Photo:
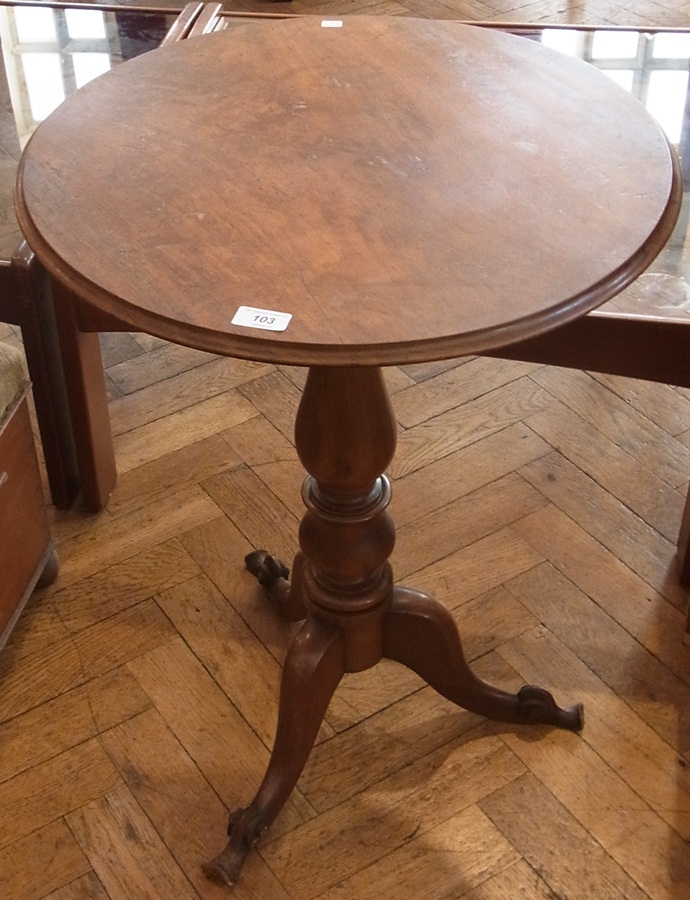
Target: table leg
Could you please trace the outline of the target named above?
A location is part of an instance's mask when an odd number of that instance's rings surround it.
[[[542,688],[525,684],[517,694],[508,693],[485,682],[473,673],[465,659],[460,638],[452,615],[442,604],[429,595],[403,587],[395,587],[392,605],[384,620],[384,657],[401,663],[413,670],[444,697],[468,710],[498,721],[514,723],[535,723],[548,724],[576,731],[584,726],[583,704],[577,704],[565,710],[558,707],[550,693]]]
[[[230,817],[228,828],[230,841],[221,855],[204,866],[205,873],[214,880],[230,885],[235,884],[248,852],[261,838],[282,808],[297,782],[311,750],[332,695],[344,672],[344,642],[342,634],[335,628],[314,618],[307,618],[294,640],[285,661],[282,675],[278,724],[274,746],[268,768],[258,792],[248,808],[236,810]]]
[[[228,844],[224,852],[204,867],[208,876],[227,884],[235,884],[247,854],[275,819],[301,774],[332,695],[344,673],[366,670],[385,657],[407,664],[450,701],[485,716],[508,722],[550,724],[578,731],[583,725],[582,706],[561,710],[547,691],[527,685],[516,694],[507,693],[477,678],[466,663],[456,625],[450,613],[434,598],[408,588],[394,587],[389,558],[395,543],[394,527],[387,511],[391,488],[384,472],[393,458],[396,441],[396,423],[380,369],[371,367],[315,367],[310,370],[297,417],[295,432],[297,452],[308,474],[302,492],[307,511],[300,526],[300,551],[295,559],[292,581],[288,581],[286,567],[263,550],[248,555],[246,563],[271,598],[291,620],[306,619],[288,651],[282,678],[277,735],[266,775],[251,805],[230,815]]]

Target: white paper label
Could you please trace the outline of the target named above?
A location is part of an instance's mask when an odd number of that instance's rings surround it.
[[[245,327],[276,331],[286,331],[293,314],[244,306],[240,306],[232,320],[232,325],[237,325]]]
[[[343,23],[342,20],[322,20],[321,27],[328,28],[337,28],[342,27]]]

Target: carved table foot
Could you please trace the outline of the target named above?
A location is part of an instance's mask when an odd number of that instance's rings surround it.
[[[216,857],[207,863],[203,864],[202,868],[207,877],[213,881],[232,887],[236,884],[246,857],[251,849],[257,844],[268,826],[263,825],[260,814],[256,812],[252,815],[251,809],[239,809],[231,814],[228,826],[228,833],[231,838],[223,851]]]
[[[265,550],[257,550],[245,556],[245,565],[248,571],[255,576],[265,591],[268,597],[278,608],[281,614],[289,621],[299,621],[305,619],[307,614],[303,593],[303,574],[304,558],[302,552],[298,552],[294,560],[292,581],[288,581],[289,575],[289,570],[283,562],[274,558]]]
[[[575,731],[580,731],[585,723],[582,703],[565,709],[558,707],[550,693],[542,688],[526,684],[517,694],[508,693],[485,682],[473,673],[466,662],[460,638],[452,615],[440,602],[421,592],[398,586],[394,592],[393,603],[383,622],[384,642],[383,655],[412,669],[441,694],[458,705],[480,715],[503,722],[531,724],[547,724]]]

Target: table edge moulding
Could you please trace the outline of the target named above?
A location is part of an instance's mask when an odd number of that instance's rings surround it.
[[[626,112],[640,103],[591,66],[514,35],[456,23],[354,16],[340,29],[322,29],[319,16],[263,22],[168,45],[122,64],[71,96],[36,130],[18,172],[18,214],[24,235],[48,269],[83,300],[123,325],[214,353],[299,365],[392,365],[473,354],[512,344],[571,321],[610,299],[648,267],[672,231],[681,190],[680,169],[658,125],[640,109],[637,117]],[[260,48],[292,33],[319,46],[316,35],[339,33],[314,64],[335,64],[333,48],[353,32],[357,41],[395,42],[423,35],[428,73],[412,72],[390,100],[382,88],[375,101],[387,106],[381,118],[408,104],[430,103],[434,90],[456,91],[457,111],[445,141],[432,145],[429,130],[438,119],[421,122],[428,149],[407,143],[394,160],[385,156],[393,128],[398,141],[412,120],[403,113],[385,125],[370,146],[325,146],[325,134],[307,135],[296,153],[277,146],[282,157],[295,157],[294,167],[285,173],[251,164],[268,135],[252,136],[258,104],[268,102],[266,84],[251,90],[260,73],[231,58],[241,34],[251,29]],[[155,129],[175,108],[189,74],[200,64],[210,69],[207,83],[198,85],[193,100],[213,120],[231,111],[224,93],[235,81],[242,96],[242,122],[222,135],[233,167],[205,152],[199,134],[193,162],[180,163],[181,169],[201,163],[216,170],[203,180],[223,187],[231,202],[255,180],[263,182],[245,215],[272,218],[257,235],[241,231],[234,207],[223,222],[204,211],[190,212],[185,197],[199,188],[191,178],[184,189],[172,178],[161,201],[168,217],[166,239],[194,250],[216,230],[212,259],[188,261],[187,271],[171,273],[171,279],[183,275],[194,298],[194,317],[176,307],[173,292],[151,290],[144,264],[155,260],[155,238],[136,230],[149,221],[160,146],[146,142],[147,118],[155,117]],[[317,247],[322,220],[293,219],[292,205],[305,218],[319,190],[319,210],[335,217],[325,224],[331,241],[343,240],[343,223],[355,208],[328,210],[346,173],[356,202],[382,203],[397,190],[395,213],[406,218],[397,234],[377,232],[391,208],[361,224],[362,237],[377,242],[377,261],[356,243]],[[45,161],[66,125],[81,119],[99,125],[98,109],[117,104],[133,116],[132,131],[142,131],[128,148],[126,134],[105,154],[95,133],[91,153],[63,147],[57,179]],[[585,83],[601,106],[571,139],[565,164],[534,128],[539,109],[513,116],[538,91],[562,103],[563,128],[574,123]],[[482,88],[496,61],[477,66],[496,47],[504,51],[501,65],[510,66],[523,90],[516,97],[485,89],[471,113],[492,120],[477,147],[466,136],[464,107]],[[88,227],[96,230],[77,260],[69,258],[73,223],[62,191],[69,166],[73,180],[93,202]],[[285,332],[258,331],[231,325],[233,304],[264,308],[266,295],[293,317]],[[328,104],[354,103],[381,81],[387,64],[361,57],[360,83],[343,89],[336,73]],[[115,177],[134,165],[141,173],[143,200],[102,189],[105,176]],[[583,165],[601,121],[619,107],[624,113],[605,133],[613,138],[589,172]],[[521,232],[526,211],[547,203],[558,221],[534,238]],[[576,259],[560,266],[565,295],[554,300],[539,292],[541,276],[547,289],[560,251],[567,246]],[[104,253],[112,217],[121,214],[138,238]],[[640,184],[634,198],[625,183],[617,193],[615,179],[629,164],[624,154],[634,143]],[[290,127],[306,132],[300,115],[323,85],[297,84],[301,98],[291,111]],[[265,246],[262,269],[244,275],[233,267],[252,243]],[[510,158],[517,172],[505,187],[487,182],[487,168]],[[266,195],[281,192],[280,178],[301,178],[294,196],[282,208]],[[459,61],[453,71],[453,45],[473,52],[471,80]],[[569,218],[586,217],[593,232],[605,211],[609,218],[593,235],[580,225],[577,236],[569,233]],[[362,315],[352,315],[352,296],[337,296],[347,278],[359,292]],[[478,230],[497,227],[497,216],[485,208],[502,203],[505,235],[496,237]],[[292,260],[274,259],[281,233],[291,232]],[[348,108],[349,127],[369,128],[366,114]],[[548,81],[527,77],[541,54]],[[32,194],[43,193],[41,222],[34,221]],[[493,242],[502,249],[502,259],[478,258]],[[462,185],[453,192],[450,177],[481,183],[481,190]],[[485,160],[484,152],[493,141],[509,149]],[[498,295],[497,276],[521,296]],[[433,296],[441,281],[431,263],[445,268],[441,297]],[[654,227],[642,236],[637,224],[655,217]],[[553,202],[552,193],[571,184],[571,194]],[[316,159],[308,160],[311,139],[321,141]],[[573,248],[570,240],[585,233],[590,243]],[[432,83],[420,97],[413,94],[424,79]],[[453,159],[446,145],[464,140]],[[211,281],[209,262],[220,269],[217,282]],[[595,237],[609,244],[592,253]],[[236,254],[230,251],[234,240],[244,241]],[[440,191],[449,195],[439,214]],[[166,137],[175,142],[175,121]],[[354,47],[343,51],[345,67]]]

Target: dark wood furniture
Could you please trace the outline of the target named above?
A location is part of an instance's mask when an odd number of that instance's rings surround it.
[[[49,585],[55,578],[58,570],[57,555],[48,524],[40,474],[27,403],[29,384],[24,372],[21,352],[0,342],[0,535],[0,651],[35,587]]]
[[[13,230],[11,210],[5,210],[6,220],[0,239],[0,321],[20,327],[31,383],[47,476],[53,503],[60,508],[69,508],[81,491],[83,473],[90,471],[99,453],[107,455],[110,440],[107,410],[103,408],[85,419],[72,414],[72,407],[80,386],[66,383],[49,280],[27,244],[23,241],[17,225]],[[182,10],[126,9],[105,6],[94,7],[110,18],[115,41],[111,44],[112,64],[155,48],[163,40],[170,42],[205,33],[214,26],[221,5],[193,2]],[[2,143],[3,163],[0,195],[11,208],[13,177],[8,163],[14,155],[19,160],[21,135],[13,139],[12,108],[7,83],[14,80],[9,74],[7,79],[0,79],[0,91],[4,103],[0,108],[4,126]],[[79,49],[71,39],[62,52],[65,71],[70,69],[69,57]],[[45,11],[62,18],[70,5],[45,3]],[[22,3],[0,3],[0,14],[11,18]],[[99,350],[93,363],[96,381],[103,382]],[[56,33],[68,35],[63,18],[56,19]],[[99,404],[106,403],[104,386],[99,384]],[[22,110],[13,110],[20,120],[24,118]],[[65,90],[74,89],[74,85],[67,81]],[[106,466],[101,466],[101,475],[106,478]],[[10,58],[18,59],[21,55],[10,53]]]
[[[592,68],[510,35],[420,20],[356,17],[339,23],[315,18],[270,23],[167,46],[115,70],[63,104],[36,133],[23,156],[18,181],[18,213],[26,238],[56,281],[61,320],[81,342],[114,325],[230,356],[310,366],[295,428],[296,447],[307,472],[299,552],[289,582],[286,566],[260,549],[246,563],[290,619],[305,619],[284,664],[277,738],[266,776],[252,805],[230,817],[230,845],[206,870],[214,877],[233,883],[248,852],[277,815],[302,771],[333,691],[344,673],[364,670],[385,657],[405,663],[456,704],[504,721],[548,723],[576,730],[583,726],[580,706],[561,710],[547,691],[530,685],[511,695],[478,679],[467,666],[453,618],[433,597],[394,585],[389,559],[395,540],[385,471],[395,451],[396,425],[379,366],[485,352],[571,322],[613,296],[649,265],[671,233],[680,205],[680,171],[662,132],[640,106]],[[85,127],[93,137],[88,143],[74,138]],[[586,117],[591,108],[606,109],[606,116]]]
[[[65,383],[49,282],[43,269],[26,243],[21,240],[8,260],[0,261],[0,321],[20,327],[28,369],[34,387],[33,394],[47,474],[54,504],[61,508],[68,508],[78,492],[80,479],[74,443],[67,388]]]

